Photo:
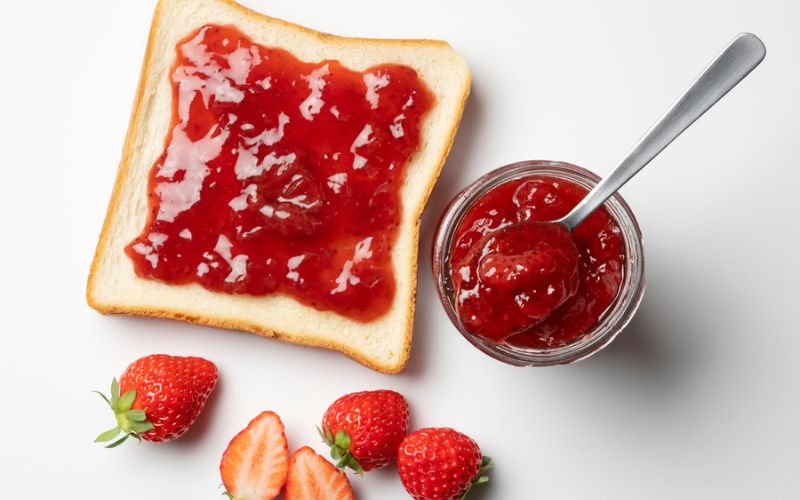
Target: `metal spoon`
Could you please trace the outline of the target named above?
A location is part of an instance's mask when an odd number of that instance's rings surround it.
[[[766,50],[762,40],[750,33],[741,33],[731,42],[722,51],[680,97],[646,133],[610,174],[600,181],[572,211],[564,217],[554,222],[561,224],[571,231],[645,166],[685,130],[758,66],[765,56]]]

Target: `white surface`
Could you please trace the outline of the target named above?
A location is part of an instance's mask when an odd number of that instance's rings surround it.
[[[786,1],[557,2],[369,1],[247,1],[259,10],[329,32],[352,35],[444,38],[464,55],[474,71],[473,94],[454,148],[423,222],[419,302],[414,351],[407,371],[399,376],[378,375],[336,354],[268,341],[252,336],[169,322],[97,315],[83,301],[85,280],[115,174],[155,1],[107,2],[99,1],[16,2],[6,7],[0,39],[3,48],[0,193],[3,335],[0,363],[3,441],[0,457],[4,491],[15,498],[220,499],[218,460],[230,437],[262,409],[273,409],[283,417],[292,449],[307,443],[322,451],[314,429],[327,405],[343,392],[384,387],[403,391],[412,405],[412,426],[448,425],[472,435],[496,461],[491,483],[473,498],[546,499],[800,498],[800,429],[798,297],[800,230],[796,215],[800,172],[800,71],[798,63],[800,2]],[[448,199],[476,175],[511,161],[538,158],[566,160],[604,174],[729,39],[745,29],[761,36],[769,49],[765,63],[623,190],[645,232],[648,288],[642,307],[629,329],[604,352],[575,366],[524,370],[501,365],[475,350],[452,329],[434,295],[428,257],[432,230]],[[109,451],[91,443],[95,435],[109,426],[110,414],[90,389],[101,389],[134,358],[153,352],[204,355],[219,364],[222,383],[193,432],[172,444],[131,446]],[[394,468],[352,479],[360,499],[405,498]]]

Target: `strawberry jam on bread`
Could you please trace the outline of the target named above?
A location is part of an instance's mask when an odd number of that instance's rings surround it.
[[[146,315],[247,331],[292,342],[337,350],[374,369],[392,374],[404,368],[410,351],[415,304],[419,223],[422,211],[451,146],[469,90],[470,74],[465,63],[446,42],[426,40],[375,40],[335,37],[261,15],[229,0],[159,0],[116,184],[87,285],[87,302],[101,312]]]

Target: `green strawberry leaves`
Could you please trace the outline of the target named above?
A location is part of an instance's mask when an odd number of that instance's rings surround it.
[[[106,395],[99,391],[89,391],[91,392],[99,395],[100,396],[110,405],[111,403]]]
[[[133,437],[141,443],[141,435],[155,428],[147,419],[145,412],[140,409],[131,409],[136,399],[136,390],[131,390],[121,395],[117,379],[113,378],[110,388],[110,398],[98,391],[93,391],[104,399],[113,412],[118,425],[98,435],[94,442],[107,442],[112,440],[122,433],[125,433],[121,438],[106,446],[106,448],[114,448],[125,442],[128,438]]]
[[[461,500],[464,500],[473,487],[477,485],[483,484],[489,481],[489,477],[483,473],[494,467],[490,457],[486,456],[482,456],[481,465],[478,471],[472,481],[470,485],[461,497],[460,496]]]
[[[95,440],[95,442],[107,442],[111,440],[117,436],[121,431],[121,426],[117,426],[100,434]]]
[[[230,500],[239,500],[228,491],[227,490],[223,490],[221,494],[221,495],[226,497]],[[220,484],[219,488],[224,488],[224,484]]]
[[[118,408],[122,411],[126,411],[130,409],[134,401],[136,396],[136,390],[131,390],[126,393],[119,399],[118,404]]]
[[[327,427],[323,430],[318,427],[317,429],[322,439],[327,445],[331,447],[331,457],[336,461],[336,467],[344,470],[348,467],[358,474],[363,476],[364,472],[363,468],[355,457],[351,454],[349,450],[351,442],[351,438],[347,432],[341,430],[337,432],[335,437]]]

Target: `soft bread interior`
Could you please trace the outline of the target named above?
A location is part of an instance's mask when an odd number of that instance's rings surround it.
[[[288,341],[338,350],[377,370],[395,373],[403,368],[408,357],[412,333],[416,285],[419,218],[450,147],[469,89],[470,73],[463,59],[444,42],[415,40],[374,40],[333,37],[260,15],[228,0],[162,0],[157,7],[137,98],[110,207],[91,272],[87,294],[90,305],[103,312],[150,315],[254,332]],[[211,292],[198,285],[177,286],[138,278],[123,249],[144,227],[148,213],[147,184],[150,169],[162,151],[170,128],[173,96],[169,76],[177,42],[204,23],[233,24],[260,45],[285,48],[304,61],[338,60],[358,72],[381,63],[400,63],[414,68],[438,100],[423,123],[420,148],[409,163],[401,193],[403,205],[401,227],[391,256],[397,285],[395,299],[387,314],[368,323],[354,321],[332,312],[318,311],[280,294],[259,297]]]

